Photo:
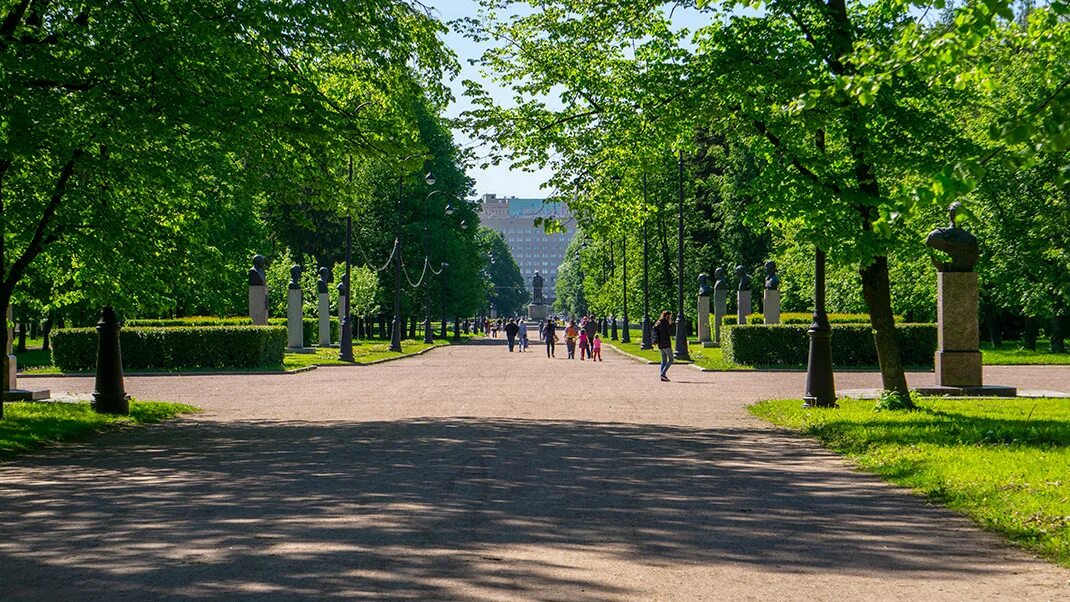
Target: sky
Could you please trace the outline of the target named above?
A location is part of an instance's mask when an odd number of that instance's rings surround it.
[[[545,198],[550,193],[540,187],[552,176],[547,168],[530,173],[519,169],[512,169],[510,165],[503,164],[482,169],[477,165],[471,167],[467,173],[475,180],[476,195],[491,194],[524,198]],[[491,93],[496,102],[508,104],[512,96],[509,92],[484,78],[477,69],[469,64],[469,60],[479,58],[483,52],[481,46],[452,30],[445,38],[445,42],[454,50],[461,65],[461,74],[449,84],[457,100],[446,110],[447,117],[457,117],[471,105],[463,95],[463,81],[469,79],[479,82]],[[433,6],[437,17],[445,22],[465,17],[477,17],[478,0],[438,0],[429,4]],[[699,23],[700,19],[697,14],[681,10],[673,13],[673,24],[694,29]],[[473,143],[463,131],[454,130],[454,140],[460,147],[467,147]],[[475,148],[477,155],[485,154],[486,150]]]

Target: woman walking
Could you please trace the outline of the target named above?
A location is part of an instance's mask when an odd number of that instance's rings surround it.
[[[578,335],[578,331],[574,321],[570,321],[565,331],[567,354],[568,359],[575,359],[576,343],[576,339]]]
[[[670,379],[666,375],[673,362],[672,343],[672,314],[670,310],[666,310],[661,313],[659,318],[654,325],[653,330],[654,341],[660,352],[661,357],[660,380],[668,383]]]
[[[551,318],[547,320],[545,325],[542,330],[542,335],[546,345],[547,357],[550,358],[555,357],[556,327],[554,320]]]
[[[528,342],[527,323],[521,318],[518,325],[518,337],[519,351],[522,352],[526,351],[528,347]]]

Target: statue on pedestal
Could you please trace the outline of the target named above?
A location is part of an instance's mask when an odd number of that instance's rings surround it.
[[[719,267],[715,269],[714,276],[715,279],[714,290],[727,290],[727,282],[725,272],[723,268]]]
[[[705,273],[701,273],[698,277],[698,296],[709,296],[711,291],[708,281],[709,276]]]
[[[249,284],[251,286],[266,286],[266,276],[265,269],[266,261],[265,257],[259,254],[255,254],[252,259],[253,266],[248,270]]]
[[[776,273],[776,265],[774,261],[770,260],[765,262],[764,267],[766,275],[765,282],[765,288],[768,290],[778,290],[780,282],[778,275]]]
[[[962,203],[954,202],[949,206],[949,226],[945,228],[937,228],[928,234],[925,245],[948,254],[951,258],[950,262],[941,261],[934,258],[933,263],[939,272],[972,272],[979,257],[978,243],[976,237],[956,225],[956,215]]]
[[[290,274],[291,278],[287,288],[291,289],[300,289],[300,279],[303,272],[303,267],[299,265],[293,264],[290,270]]]
[[[544,280],[538,271],[536,271],[532,280],[533,296],[533,304],[543,304],[544,302],[543,290]]]
[[[328,285],[330,281],[331,272],[328,267],[321,267],[319,270],[319,278],[317,281],[317,289],[318,293],[323,294],[328,293]]]
[[[735,272],[736,275],[739,280],[738,291],[747,291],[751,290],[751,281],[750,277],[746,272],[745,266],[737,265]]]

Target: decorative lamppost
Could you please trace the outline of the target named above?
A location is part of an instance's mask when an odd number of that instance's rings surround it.
[[[424,332],[424,343],[429,344],[433,343],[433,335],[430,317],[430,301],[429,282],[424,282],[425,304],[425,318],[423,326]],[[424,240],[423,244],[425,257],[425,268],[429,265],[430,250],[428,246],[429,242],[428,223],[428,209],[431,197],[440,192],[436,190],[429,193],[425,199],[423,227]],[[433,186],[437,180],[430,170],[425,176],[425,181],[428,186]]]
[[[402,172],[398,179],[398,196],[396,202],[396,234],[394,251],[395,255],[395,271],[394,278],[395,282],[394,307],[394,314],[392,324],[390,350],[394,352],[402,352],[402,347],[401,343],[402,331],[400,316],[401,269],[402,270],[401,208],[404,189],[403,184],[404,176]],[[430,186],[434,184],[434,176],[428,173],[424,181]],[[413,157],[407,157],[403,162]]]
[[[806,390],[804,398],[804,407],[836,407],[836,397],[832,361],[831,328],[826,311],[825,302],[825,252],[818,247],[815,254],[815,303],[812,323],[808,331],[809,341],[809,350],[806,381]]]
[[[647,235],[647,220],[644,212],[642,225],[643,245],[643,316],[641,349],[652,349],[652,327],[649,310],[649,289],[648,272],[649,266],[648,255],[649,245]],[[644,211],[647,203],[647,177],[644,171],[643,178],[643,191]]]
[[[678,168],[679,174],[679,202],[678,225],[678,290],[677,317],[674,358],[680,360],[690,360],[687,337],[687,319],[684,312],[684,252],[684,156],[682,148],[679,152]]]
[[[621,250],[622,258],[623,301],[623,312],[622,321],[623,319],[621,338],[621,343],[630,343],[630,328],[628,316],[628,286],[627,263],[627,238],[622,238]]]
[[[351,212],[347,211],[346,222],[346,239],[344,287],[340,286],[340,291],[344,293],[339,300],[342,305],[343,317],[340,326],[339,361],[354,362],[352,343],[352,324],[350,302],[351,255],[352,239],[352,221]],[[350,156],[349,165],[348,182],[352,184],[353,168],[353,162]]]

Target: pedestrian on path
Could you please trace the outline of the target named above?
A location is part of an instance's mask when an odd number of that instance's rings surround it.
[[[654,341],[660,351],[661,357],[660,380],[664,382],[670,382],[667,373],[673,362],[672,347],[672,313],[668,310],[664,310],[660,315],[652,330]]]
[[[574,321],[570,321],[565,331],[567,354],[568,359],[575,359],[576,341],[578,334],[578,330]]]
[[[578,341],[580,356],[581,361],[585,361],[585,357],[589,354],[589,341],[587,333],[585,329],[581,329],[579,332]]]
[[[528,347],[528,337],[526,320],[520,319],[518,327],[518,343],[520,352],[525,352]]]
[[[519,329],[516,323],[515,319],[510,319],[508,323],[505,325],[504,330],[507,338],[509,353],[514,351],[515,342]]]
[[[542,336],[546,346],[547,356],[549,358],[555,357],[556,329],[556,325],[552,317],[547,320],[545,325],[542,330]]]
[[[601,347],[601,340],[600,335],[596,333],[592,339],[591,348],[591,355],[592,361],[602,362]]]

